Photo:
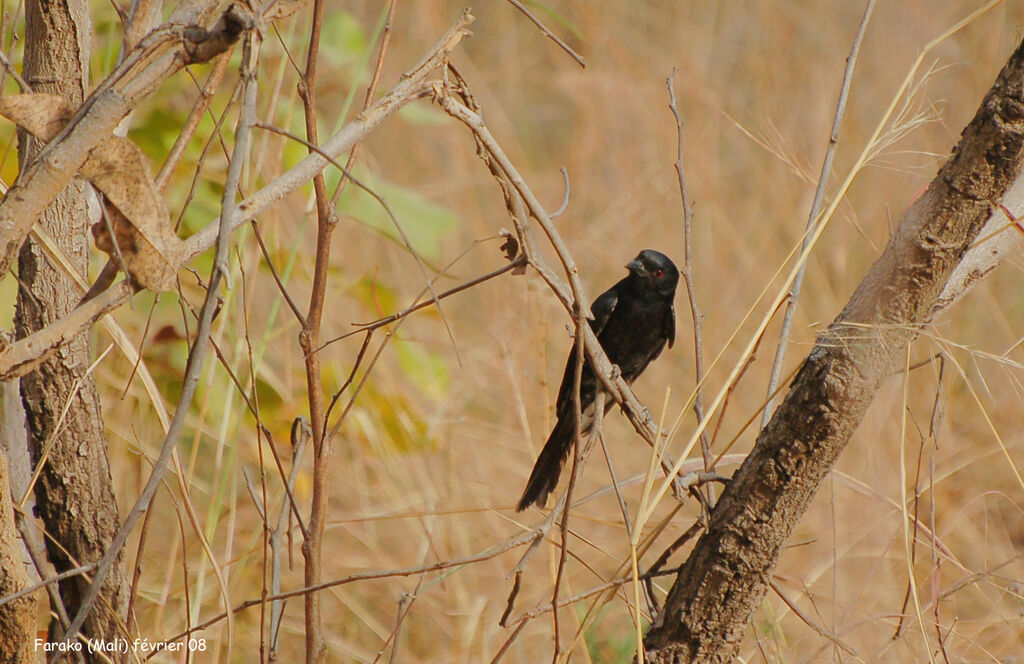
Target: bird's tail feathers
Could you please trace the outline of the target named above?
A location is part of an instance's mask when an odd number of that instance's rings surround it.
[[[557,486],[563,464],[572,448],[574,437],[574,417],[560,417],[548,438],[533,468],[525,489],[515,510],[523,511],[533,504],[543,507],[549,495]]]

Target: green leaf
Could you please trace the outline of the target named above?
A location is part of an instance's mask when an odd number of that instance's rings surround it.
[[[330,11],[325,15],[321,36],[321,54],[325,56],[329,63],[336,66],[341,66],[355,62],[360,58],[367,47],[367,38],[363,29],[359,22],[351,13],[344,11]]]
[[[371,276],[364,276],[351,286],[348,293],[352,296],[370,312],[373,318],[382,317],[393,313],[398,310],[400,304],[398,295],[393,288]]]
[[[413,249],[430,262],[437,259],[441,250],[441,241],[444,235],[456,227],[457,219],[449,209],[429,201],[416,191],[369,176],[358,175],[360,180],[385,201],[404,231]],[[393,221],[381,203],[360,188],[350,182],[340,202],[339,211],[354,220],[394,240],[404,247],[404,242]],[[338,179],[336,175],[329,189],[333,189]]]
[[[422,345],[398,339],[394,339],[393,343],[395,347],[399,366],[406,377],[414,383],[421,391],[435,399],[442,400],[447,394],[450,383],[450,374],[446,360],[438,354],[429,352]]]

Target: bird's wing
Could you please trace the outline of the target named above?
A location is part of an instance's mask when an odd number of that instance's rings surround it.
[[[590,325],[595,335],[599,336],[607,323],[618,301],[617,284],[601,294],[592,304]],[[576,362],[576,350],[574,344],[569,353],[559,390],[556,408],[558,413],[568,413],[571,408],[572,390],[574,381]],[[589,394],[589,392],[581,387],[582,393]],[[585,382],[592,379],[592,375],[589,379],[584,378]],[[588,365],[584,364],[585,370]]]
[[[606,291],[595,300],[591,308],[592,319],[590,323],[592,329],[596,336],[600,334],[610,317],[618,302],[618,291],[616,287],[612,287]]]
[[[673,346],[675,338],[675,309],[673,303],[669,308],[666,314],[666,318],[663,324],[667,339],[669,349]]]

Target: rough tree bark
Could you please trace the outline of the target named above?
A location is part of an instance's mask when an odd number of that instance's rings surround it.
[[[884,252],[869,271],[839,316],[821,337],[795,377],[788,394],[712,512],[708,530],[700,539],[670,589],[664,608],[644,641],[648,664],[730,662],[738,651],[749,616],[762,600],[782,548],[829,470],[850,439],[883,381],[900,365],[910,342],[926,322],[949,277],[989,216],[1021,173],[1024,162],[1024,42],[1011,57],[948,160],[924,195],[907,210]]]
[[[7,457],[0,446],[0,597],[11,595],[29,586],[29,579],[22,559],[20,541],[14,521],[14,514],[10,491]],[[34,660],[30,647],[35,629],[35,599],[29,595],[0,606],[0,664],[28,664]]]
[[[88,332],[84,332],[20,381],[34,464],[45,456],[44,469],[35,487],[38,514],[46,527],[48,552],[58,572],[100,559],[118,528],[119,518],[113,491],[98,397],[92,378],[87,373],[90,361]],[[24,77],[35,91],[62,95],[78,106],[86,94],[91,24],[86,0],[29,0],[26,4],[26,30]],[[28,240],[19,254],[19,292],[15,322],[17,337],[24,337],[63,317],[75,307],[79,296],[73,282],[48,260],[38,243]],[[84,276],[87,268],[90,235],[85,183],[73,179],[38,220]],[[123,563],[106,580],[103,594],[107,610],[93,612],[84,632],[93,638],[108,638],[116,634],[117,625],[122,623],[128,588]],[[60,584],[60,593],[68,613],[73,615],[88,584],[79,575]],[[19,144],[20,165],[25,167],[43,146],[22,132]],[[70,406],[62,418],[64,405]]]

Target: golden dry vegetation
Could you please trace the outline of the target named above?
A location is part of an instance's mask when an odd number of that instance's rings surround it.
[[[592,3],[570,0],[531,4],[532,10],[587,58],[583,70],[508,4],[493,0],[474,7],[473,33],[452,59],[482,104],[485,121],[551,210],[561,201],[563,164],[571,181],[570,205],[557,222],[592,297],[625,274],[621,266],[647,246],[682,260],[682,214],[675,176],[676,139],[664,81],[674,66],[685,129],[686,181],[694,207],[694,273],[708,363],[721,353],[704,388],[715,395],[780,284],[776,273],[802,237],[845,63],[863,2],[680,2]],[[844,652],[813,630],[774,592],[754,615],[741,655],[744,662],[1024,662],[1024,384],[1024,303],[1019,260],[1014,258],[925,330],[911,349],[911,363],[942,352],[947,361],[890,379],[781,558],[776,583],[809,621],[837,635],[855,654]],[[435,309],[412,315],[389,338],[332,444],[325,578],[425,565],[480,553],[541,522],[541,513],[511,510],[552,421],[552,402],[571,340],[568,316],[536,275],[502,277],[443,301],[454,344]],[[232,257],[232,284],[213,333],[223,360],[209,359],[180,449],[189,497],[228,583],[232,605],[260,595],[267,565],[257,501],[262,484],[275,515],[283,492],[272,457],[227,369],[253,394],[287,468],[291,420],[308,410],[297,323],[280,296],[250,230],[241,231]],[[1021,36],[1022,4],[1005,1],[929,51],[871,163],[858,174],[812,255],[786,367],[791,370],[850,295],[904,209],[928,183]],[[442,290],[503,265],[496,233],[512,224],[467,131],[424,101],[388,121],[364,146],[357,172],[388,200],[432,274],[456,261],[435,283]],[[396,661],[487,662],[514,632],[497,624],[513,582],[507,576],[524,551],[520,547],[485,561],[436,572],[354,582],[324,591],[330,662]],[[423,274],[373,201],[350,186],[341,204],[324,329],[328,339],[412,303],[424,286]],[[910,0],[878,4],[858,61],[830,190],[836,193],[923,46],[984,3]],[[224,610],[222,600],[175,481],[169,480],[150,523],[137,606],[140,635],[162,639]],[[157,409],[128,361],[115,348],[96,368],[123,511],[137,494],[163,436]],[[376,55],[383,2],[329,4],[319,89],[323,135],[357,112]],[[572,510],[570,550],[561,596],[583,593],[623,574],[630,546],[613,494],[606,492]],[[174,406],[194,318],[173,297],[140,295],[115,317],[139,345],[167,409]],[[578,662],[625,662],[635,653],[631,587],[599,606],[593,596],[559,612],[562,647]],[[303,11],[267,35],[260,77],[260,119],[302,133],[297,77],[282,49],[303,60],[310,16]],[[276,267],[300,304],[308,300],[316,229],[310,191],[290,197],[259,221]],[[677,343],[637,383],[636,392],[658,418],[669,387],[665,421],[684,420],[669,449],[679,454],[696,422],[684,405],[695,384],[691,320],[680,290]],[[384,91],[432,44],[463,8],[452,2],[401,2],[381,84]],[[714,450],[742,453],[753,445],[753,430],[739,431],[761,406],[778,331],[775,323],[730,400]],[[195,85],[180,75],[136,115],[132,134],[158,165],[195,97]],[[530,559],[511,620],[549,603],[560,547],[554,533]],[[297,161],[306,148],[261,131],[243,187],[251,191]],[[616,411],[605,421],[612,459],[620,478],[645,472],[651,451]],[[226,157],[215,142],[183,224],[193,230],[214,218]],[[551,616],[530,620],[504,656],[508,662],[549,661],[553,646]],[[357,334],[324,349],[325,391],[332,395],[348,377],[363,338]],[[231,661],[252,662],[258,656],[260,608],[237,615]],[[281,634],[282,661],[296,661],[303,653],[301,599],[289,601]],[[169,191],[172,215],[183,209],[199,150],[214,124],[208,119]],[[609,486],[607,465],[596,451],[576,491],[582,497]],[[688,504],[657,539],[641,568],[691,524],[698,511]],[[107,71],[117,33],[98,20],[94,75]],[[195,661],[224,661],[228,634],[221,623],[203,633],[216,648]],[[298,534],[284,588],[302,585]],[[301,505],[309,502],[308,451],[295,489]],[[192,273],[179,273],[193,307],[202,299]],[[673,508],[667,497],[649,522],[650,530]],[[375,334],[357,385],[387,330]],[[623,490],[635,513],[641,485]],[[229,97],[222,91],[212,107],[220,115]],[[938,390],[939,426],[929,434]],[[111,342],[98,330],[97,355]],[[905,601],[911,579],[918,600]],[[659,600],[672,578],[659,579]],[[210,260],[195,266],[205,280]]]

